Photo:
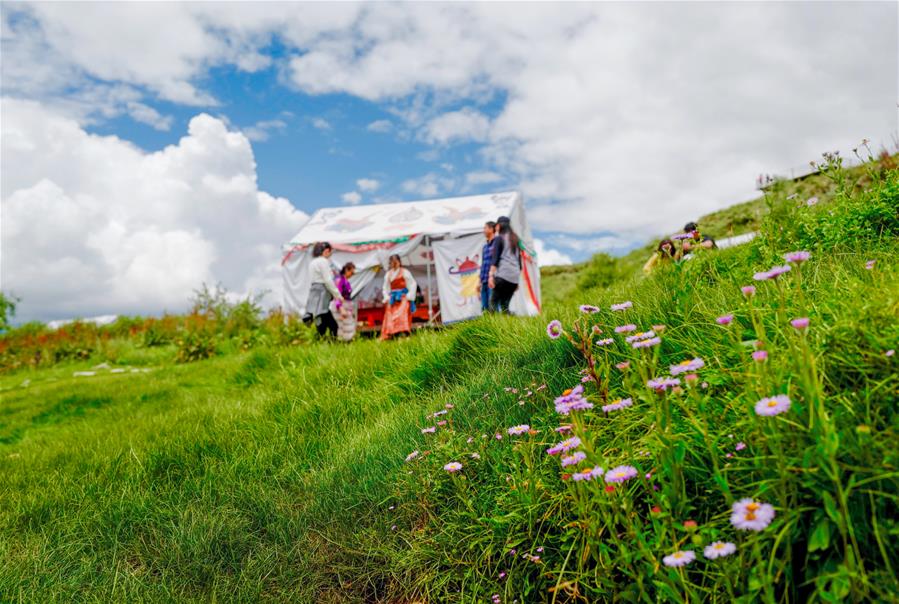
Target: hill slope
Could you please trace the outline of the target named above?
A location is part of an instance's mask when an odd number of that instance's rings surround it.
[[[296,348],[265,348],[184,365],[159,364],[151,372],[72,377],[73,365],[0,377],[0,601],[283,601],[348,602],[591,601],[884,601],[896,593],[897,544],[896,360],[887,353],[899,343],[898,173],[875,171],[867,187],[837,187],[829,200],[808,208],[775,191],[758,239],[745,247],[707,254],[644,279],[615,276],[607,287],[578,288],[562,303],[550,302],[542,319],[492,317],[394,342],[358,341],[349,346],[317,343]],[[776,279],[752,280],[755,273],[784,263],[782,253],[809,248],[812,257]],[[546,450],[575,435],[585,459],[565,466]],[[647,387],[647,381],[680,371],[668,367],[695,359],[676,388]],[[635,349],[625,337],[653,328],[659,343]],[[559,318],[567,335],[551,340],[545,323]],[[735,544],[734,555],[710,559],[731,546],[703,551],[716,541]],[[582,382],[586,397],[557,397]],[[790,326],[797,316],[811,319],[807,328]],[[744,298],[740,286],[756,286],[754,298]],[[597,312],[579,312],[579,303],[596,304]],[[614,312],[609,306],[628,300],[633,306]]]

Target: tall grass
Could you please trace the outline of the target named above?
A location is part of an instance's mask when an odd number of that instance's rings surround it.
[[[896,360],[886,353],[899,343],[896,234],[896,172],[810,207],[773,190],[762,237],[747,247],[708,254],[642,279],[620,279],[609,287],[577,291],[536,319],[492,317],[394,342],[358,341],[349,346],[316,343],[300,348],[256,348],[186,365],[160,364],[150,372],[72,377],[71,367],[0,376],[0,601],[284,601],[334,602],[573,601],[890,601],[897,592],[897,551]],[[731,522],[731,506],[744,497],[774,506],[774,520],[759,532],[738,530]],[[645,384],[679,362],[701,357],[697,377],[661,393]],[[566,437],[554,429],[570,423],[587,459],[569,468],[545,451]],[[628,322],[645,329],[664,324],[659,345],[635,350],[613,329]],[[809,248],[812,257],[776,281],[754,282],[752,274],[784,262],[782,253]],[[590,409],[557,414],[554,399],[582,382]],[[755,415],[756,402],[777,393],[790,396],[790,410],[772,417]],[[710,561],[702,550],[717,540],[735,543],[735,554]],[[604,473],[621,464],[635,467],[638,475],[619,484]],[[685,567],[667,567],[663,558],[690,549],[697,558]],[[570,336],[551,340],[544,329],[549,318],[559,318]],[[604,476],[575,481],[572,474],[599,465]],[[821,237],[829,224],[845,225],[847,237]],[[605,413],[600,407],[628,397],[633,405]],[[869,228],[850,231],[859,212],[867,212]],[[789,320],[810,317],[810,326],[799,332]],[[756,296],[747,301],[739,287],[754,283]],[[633,307],[618,313],[609,307],[626,299]],[[578,304],[594,304],[600,312],[581,314]],[[759,347],[769,354],[764,364],[752,359]],[[443,470],[450,461],[463,464],[459,473]],[[515,436],[507,430],[525,423],[530,428]],[[727,326],[715,319],[735,315]]]

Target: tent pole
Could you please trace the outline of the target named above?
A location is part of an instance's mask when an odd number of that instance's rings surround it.
[[[428,253],[429,254],[427,266],[428,292],[428,324],[431,325],[432,323],[433,312],[432,307],[432,291],[433,287],[431,275],[431,264],[433,261],[433,250],[431,246],[431,241],[429,236],[425,237],[426,244],[429,248]]]

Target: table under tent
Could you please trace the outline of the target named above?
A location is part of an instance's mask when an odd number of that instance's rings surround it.
[[[316,211],[296,236],[285,247],[282,261],[285,311],[302,316],[305,312],[310,283],[309,267],[314,243],[328,241],[334,250],[330,260],[336,271],[347,262],[355,263],[356,273],[351,280],[354,299],[359,310],[360,329],[379,329],[384,313],[382,286],[390,255],[398,254],[417,282],[416,310],[412,319],[416,325],[453,322],[473,318],[481,314],[478,286],[483,244],[483,225],[502,215],[509,216],[512,227],[519,236],[523,262],[519,287],[510,304],[510,312],[519,315],[534,315],[540,312],[540,278],[531,233],[527,223],[521,195],[514,192],[415,202],[326,208]]]

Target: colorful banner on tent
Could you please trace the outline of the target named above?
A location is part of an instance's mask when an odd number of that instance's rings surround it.
[[[480,235],[455,238],[449,238],[432,243],[437,281],[437,288],[440,293],[441,307],[441,319],[445,323],[472,318],[481,314],[480,294],[478,288],[480,276],[481,256],[484,238]]]

